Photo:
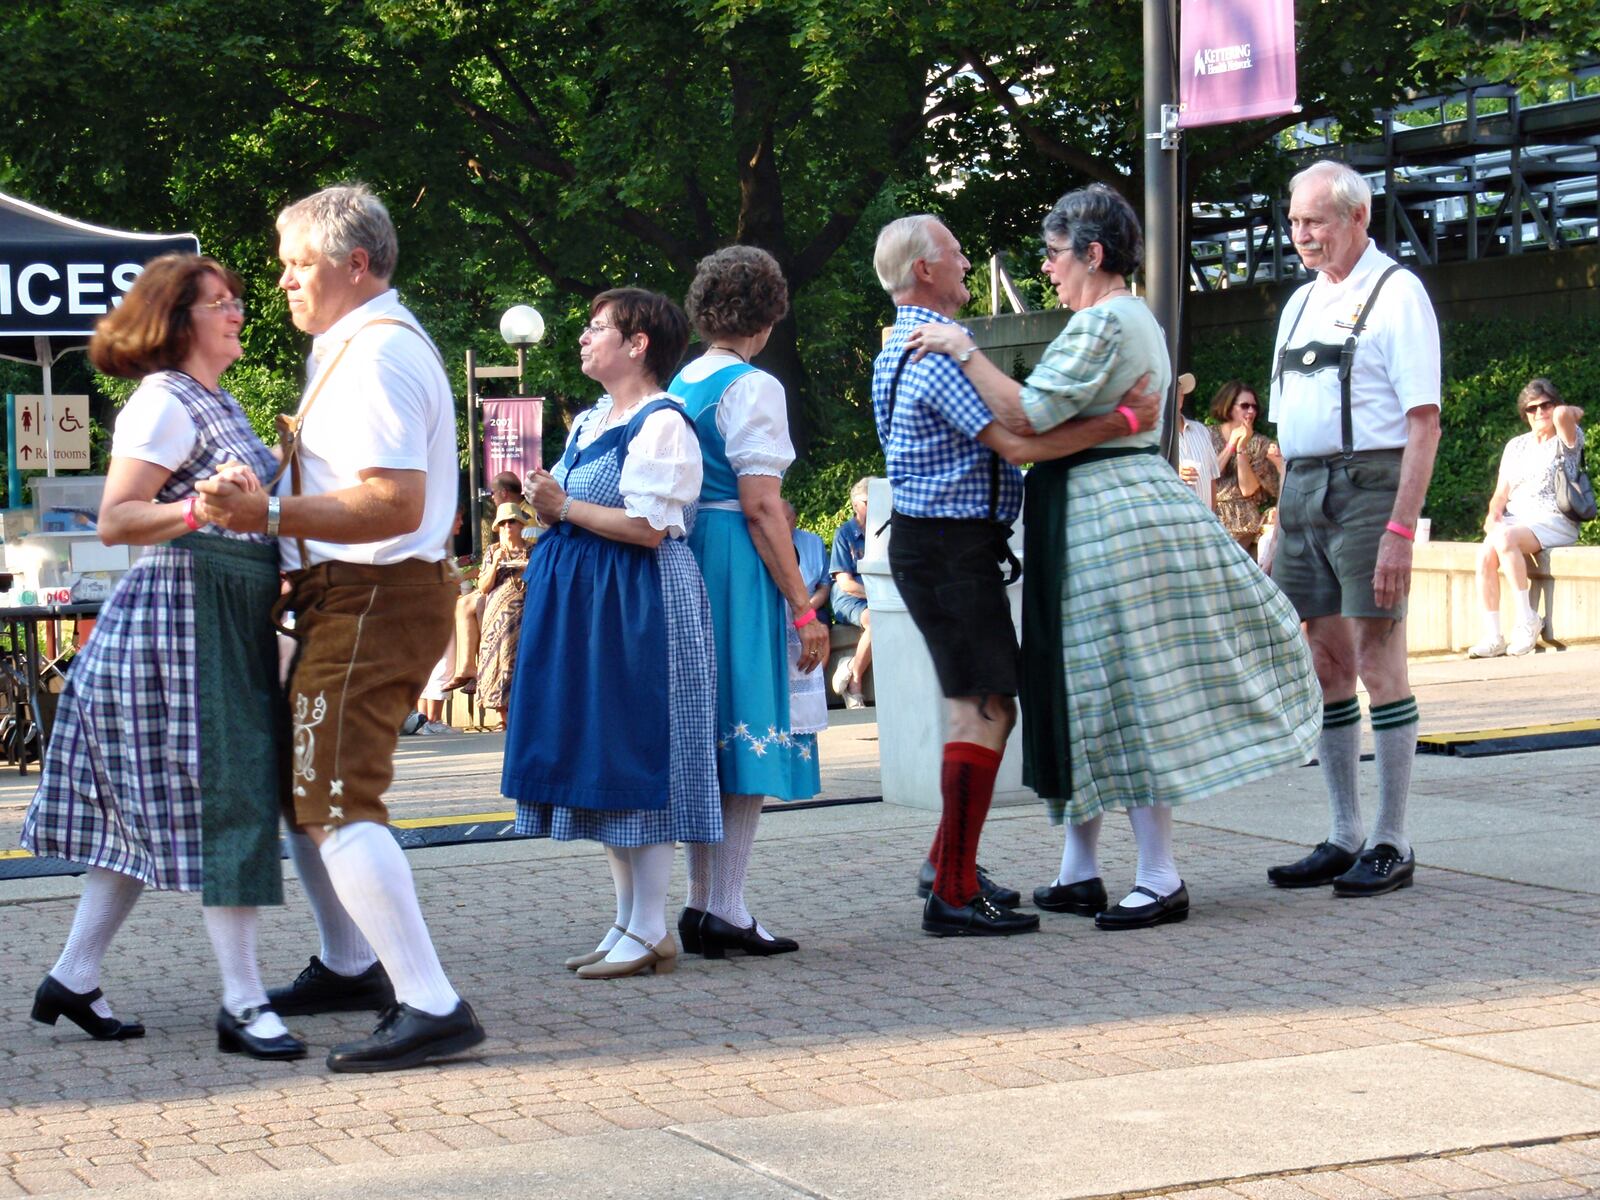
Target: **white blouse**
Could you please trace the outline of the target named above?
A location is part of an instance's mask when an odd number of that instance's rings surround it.
[[[785,394],[781,383],[768,373],[758,369],[746,373],[726,389],[718,404],[716,425],[725,442],[729,462],[737,476],[760,475],[782,477],[796,456],[789,434]],[[686,382],[697,383],[738,360],[736,356],[719,351],[709,351],[684,367],[680,374]]]
[[[665,530],[669,537],[685,537],[684,507],[697,499],[702,488],[703,466],[698,441],[683,417],[662,409],[646,417],[628,448],[619,483],[627,515],[646,519],[654,529]],[[607,420],[614,406],[611,396],[603,395],[597,405],[576,417],[569,441],[584,449],[611,427]],[[679,402],[664,392],[646,398],[645,403],[662,397]]]

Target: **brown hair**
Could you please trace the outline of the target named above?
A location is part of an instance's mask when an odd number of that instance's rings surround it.
[[[679,306],[665,295],[638,288],[619,288],[602,292],[593,299],[590,309],[591,320],[602,308],[609,306],[611,319],[624,341],[642,332],[648,339],[644,360],[645,371],[661,386],[674,374],[688,344],[688,321]]]
[[[1559,406],[1563,403],[1558,391],[1550,380],[1544,377],[1535,377],[1528,382],[1518,394],[1516,402],[1519,417],[1527,418],[1524,408],[1528,401],[1537,397],[1547,399]]]
[[[236,299],[244,290],[241,277],[211,257],[185,254],[166,254],[148,262],[118,307],[98,322],[89,346],[89,356],[95,368],[104,374],[137,379],[157,371],[175,369],[188,357],[194,341],[191,309],[199,297],[202,280],[208,274],[220,279]]]
[[[1237,379],[1230,379],[1223,384],[1214,395],[1210,408],[1212,417],[1219,422],[1230,422],[1232,410],[1240,395],[1248,393],[1256,399],[1259,407],[1260,401],[1259,393],[1244,381]],[[1262,416],[1258,408],[1257,419]]]
[[[781,269],[771,254],[755,246],[732,245],[707,256],[700,261],[684,303],[690,319],[698,333],[707,340],[719,336],[751,336],[775,324],[789,312],[788,288]]]

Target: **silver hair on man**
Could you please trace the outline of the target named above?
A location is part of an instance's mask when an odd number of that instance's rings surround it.
[[[917,260],[938,261],[939,255],[931,229],[940,222],[937,217],[924,213],[903,217],[889,223],[879,232],[874,257],[874,267],[882,287],[893,298],[911,289],[914,285],[913,266]]]
[[[1319,160],[1298,173],[1290,180],[1290,196],[1304,183],[1323,181],[1328,184],[1330,196],[1340,214],[1348,219],[1359,210],[1371,213],[1372,192],[1364,177],[1347,165],[1333,160]]]
[[[385,206],[365,184],[352,183],[328,187],[285,208],[277,217],[276,228],[280,234],[289,228],[305,228],[319,252],[338,263],[347,261],[352,251],[359,248],[367,252],[371,274],[385,281],[393,276],[398,257],[398,240],[394,225]]]

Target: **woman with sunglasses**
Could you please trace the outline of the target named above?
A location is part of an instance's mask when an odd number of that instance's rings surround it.
[[[142,380],[118,413],[98,523],[102,543],[149,547],[117,585],[100,614],[93,637],[72,664],[21,841],[31,851],[85,865],[88,874],[65,947],[37,990],[31,1016],[53,1026],[64,1016],[98,1041],[143,1037],[141,1023],[119,1019],[100,989],[101,963],[113,938],[145,887],[201,893],[204,919],[221,971],[224,996],[215,1022],[219,1049],[265,1059],[299,1059],[307,1052],[268,1004],[256,958],[257,905],[283,903],[278,829],[279,767],[286,722],[279,695],[277,648],[270,615],[279,591],[276,539],[208,526],[197,515],[197,481],[225,472],[246,488],[271,475],[277,462],[218,378],[239,356],[244,310],[239,277],[211,258],[171,254],[149,262],[118,308],[99,322],[88,352],[103,373]]]
[[[1212,417],[1218,422],[1210,431],[1217,458],[1216,511],[1218,518],[1245,550],[1253,555],[1261,532],[1265,511],[1279,494],[1283,463],[1276,444],[1253,430],[1259,413],[1259,401],[1254,391],[1241,381],[1234,378],[1221,385],[1211,404]]]
[[[1478,572],[1483,610],[1484,639],[1469,649],[1468,657],[1483,658],[1531,653],[1543,628],[1532,604],[1525,556],[1577,542],[1580,526],[1558,508],[1556,500],[1557,476],[1563,471],[1573,479],[1582,468],[1583,434],[1579,426],[1584,410],[1563,403],[1555,387],[1547,378],[1534,378],[1522,389],[1517,400],[1519,414],[1528,422],[1529,431],[1511,439],[1503,451],[1496,490],[1491,497],[1483,527],[1486,535],[1479,553]],[[1515,611],[1509,638],[1502,629],[1500,574],[1503,569],[1511,580]]]

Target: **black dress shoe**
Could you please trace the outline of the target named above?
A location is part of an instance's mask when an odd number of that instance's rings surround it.
[[[244,1053],[254,1058],[264,1060],[292,1060],[302,1058],[307,1054],[306,1044],[288,1033],[265,1038],[249,1034],[247,1027],[263,1012],[271,1009],[251,1008],[236,1016],[223,1007],[219,1011],[216,1021],[217,1041],[218,1050],[224,1053]]]
[[[1092,917],[1108,908],[1108,895],[1102,880],[1098,877],[1065,885],[1055,884],[1033,890],[1034,907],[1047,911],[1073,914]]]
[[[1333,881],[1334,895],[1341,897],[1358,897],[1379,895],[1412,886],[1414,879],[1415,858],[1414,851],[1402,857],[1396,847],[1386,843],[1380,843],[1360,854],[1351,868]]]
[[[1319,844],[1307,855],[1294,863],[1268,868],[1269,882],[1281,888],[1292,889],[1322,886],[1330,883],[1350,869],[1357,861],[1357,854],[1325,841]]]
[[[429,1060],[459,1053],[483,1041],[486,1035],[469,1005],[462,999],[453,1012],[442,1016],[431,1015],[405,1004],[397,1003],[387,1009],[372,1035],[363,1041],[334,1046],[326,1061],[330,1071],[348,1073],[369,1073],[405,1069]]]
[[[145,1029],[140,1022],[124,1022],[112,1017],[103,1017],[93,1011],[91,1005],[104,994],[97,988],[87,993],[74,993],[48,973],[36,991],[31,1016],[34,1021],[54,1026],[60,1016],[65,1016],[96,1040],[122,1040],[144,1037]]]
[[[795,940],[783,937],[762,936],[758,923],[752,919],[752,925],[743,929],[708,912],[703,917],[700,928],[701,951],[707,959],[724,959],[729,950],[741,951],[750,956],[769,956],[797,951],[799,947]]]
[[[1021,904],[1021,895],[1019,891],[996,884],[980,864],[976,869],[980,889],[983,895],[998,905],[1014,908]],[[919,870],[917,896],[924,900],[931,896],[937,870],[931,860],[926,860]]]
[[[1185,920],[1189,914],[1190,904],[1186,886],[1181,883],[1176,891],[1164,897],[1143,886],[1135,886],[1134,891],[1151,898],[1152,903],[1135,907],[1125,907],[1121,903],[1096,915],[1095,919],[1096,927],[1105,930],[1123,930],[1144,928]]]
[[[677,925],[679,943],[683,952],[697,954],[702,952],[702,943],[700,927],[705,915],[703,910],[686,907],[681,912]]]
[[[1002,936],[1035,931],[1040,927],[1038,914],[1023,914],[997,904],[983,895],[976,896],[969,904],[958,906],[950,905],[934,892],[926,901],[922,921],[922,931],[937,936]]]
[[[325,966],[317,956],[312,955],[308,965],[289,986],[267,991],[269,1006],[281,1016],[341,1011],[383,1010],[395,1003],[393,987],[381,963],[375,962],[358,976],[347,976],[336,973]]]

